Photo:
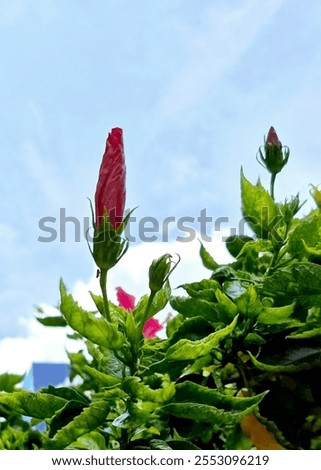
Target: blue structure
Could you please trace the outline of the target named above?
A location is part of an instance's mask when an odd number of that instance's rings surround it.
[[[30,370],[26,376],[24,380],[23,387],[32,391],[36,391],[43,387],[47,387],[49,385],[58,386],[63,384],[65,380],[69,377],[70,368],[69,364],[59,363],[33,363]]]

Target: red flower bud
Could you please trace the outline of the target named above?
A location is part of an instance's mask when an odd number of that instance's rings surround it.
[[[274,128],[270,127],[267,137],[264,142],[264,146],[260,147],[257,155],[257,159],[261,165],[265,167],[269,172],[275,175],[281,171],[288,161],[290,153],[288,146],[282,146],[282,145]]]
[[[266,140],[266,144],[270,144],[275,145],[282,147],[282,145],[274,128],[272,127],[270,127]]]
[[[113,128],[109,134],[106,142],[106,146],[99,172],[99,176],[96,188],[95,199],[95,205],[96,227],[98,228],[102,221],[105,211],[107,212],[109,219],[115,230],[121,225],[123,217],[125,202],[126,191],[125,184],[125,178],[126,174],[123,141],[123,136],[122,129],[118,128]]]

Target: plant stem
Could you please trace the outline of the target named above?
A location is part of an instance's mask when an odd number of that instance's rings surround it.
[[[274,190],[276,175],[276,173],[272,173],[271,175],[270,188],[270,194],[273,200],[274,200]]]
[[[102,293],[103,298],[104,312],[104,316],[107,321],[111,322],[111,316],[110,316],[108,300],[107,293],[107,287],[106,289],[107,283],[107,270],[101,270],[100,275],[100,285]]]
[[[149,297],[148,301],[144,315],[142,324],[142,327],[147,320],[149,315],[149,313],[150,309],[152,305],[152,303],[156,294],[156,291],[151,291],[151,293]]]

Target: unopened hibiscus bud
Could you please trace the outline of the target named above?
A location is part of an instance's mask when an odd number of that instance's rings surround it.
[[[287,162],[289,158],[290,152],[288,147],[282,145],[274,128],[272,126],[269,131],[263,147],[263,153],[261,146],[259,150],[257,156],[258,161],[271,173],[275,175],[280,172]]]
[[[173,261],[172,260],[172,255],[166,254],[155,260],[154,259],[149,269],[149,287],[152,292],[156,292],[162,289],[163,286],[172,271],[176,266],[178,262],[177,262],[172,266]]]
[[[266,140],[266,145],[275,145],[280,147],[281,149],[282,145],[281,142],[280,142],[277,134],[274,128],[272,126],[269,130]]]
[[[101,165],[95,194],[95,221],[96,227],[99,227],[106,212],[111,223],[115,230],[120,226],[122,222],[125,204],[126,189],[125,182],[126,173],[123,140],[123,131],[119,128],[113,128],[107,137],[106,146]]]
[[[126,172],[122,129],[114,127],[108,135],[105,150],[100,168],[98,180],[95,195],[95,217],[93,214],[94,235],[92,255],[99,269],[107,271],[116,264],[127,250],[129,241],[119,236],[127,223],[123,219],[126,189],[125,186],[125,178]]]

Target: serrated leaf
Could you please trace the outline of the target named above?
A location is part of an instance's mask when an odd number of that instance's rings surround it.
[[[85,404],[89,404],[89,399],[83,394],[74,388],[70,387],[56,387],[49,385],[48,387],[40,389],[42,393],[47,393],[54,396],[65,399],[66,400],[73,400],[81,402]]]
[[[321,306],[321,266],[310,262],[298,262],[288,268],[276,270],[271,276],[266,278],[263,284],[263,288],[264,292],[273,297],[281,297],[291,300],[296,300],[296,303],[309,308],[315,306]]]
[[[169,360],[179,360],[177,361],[195,359],[199,357],[207,355],[213,349],[219,345],[220,341],[230,334],[234,329],[236,325],[238,317],[235,317],[231,324],[211,334],[205,338],[200,340],[193,341],[186,339],[179,340],[176,344],[170,346],[166,353],[166,359]]]
[[[231,299],[223,292],[218,289],[217,290],[216,292],[215,292],[218,304],[217,309],[220,315],[220,318],[225,324],[229,322],[236,316],[237,312],[237,307]]]
[[[138,377],[129,377],[123,380],[123,387],[124,391],[130,395],[145,401],[149,401],[159,403],[163,403],[170,400],[175,394],[175,384],[168,379],[164,379],[162,388],[156,389],[152,389],[147,385],[143,384]]]
[[[317,327],[313,328],[313,327],[308,328],[308,324],[303,330],[303,328],[296,331],[298,332],[294,332],[287,336],[287,338],[292,339],[305,339],[317,337],[321,337],[321,327]]]
[[[300,259],[307,255],[310,248],[312,249],[321,248],[321,217],[319,214],[311,217],[312,218],[303,219],[293,230],[289,235],[288,248],[290,253]]]
[[[258,316],[262,309],[262,304],[255,289],[251,284],[251,286],[236,299],[235,298],[235,303],[239,312],[246,317],[253,317]]]
[[[0,394],[0,403],[23,415],[37,418],[42,420],[46,418],[52,417],[55,412],[60,409],[66,404],[66,400],[49,394],[38,392],[30,392],[23,390],[19,391],[15,391],[11,393]]]
[[[253,365],[258,369],[267,372],[279,373],[284,372],[291,373],[312,368],[313,366],[321,364],[321,348],[313,348],[302,346],[301,347],[289,348],[282,354],[282,357],[277,356],[264,359],[266,362],[262,362],[257,359],[248,351],[249,356]]]
[[[60,286],[61,301],[60,308],[61,312],[70,326],[80,334],[94,343],[112,350],[120,349],[125,339],[123,335],[118,331],[115,325],[102,318],[96,318],[93,314],[82,309],[69,293],[68,295],[65,287],[61,279]]]
[[[77,416],[80,414],[86,405],[83,401],[71,400],[64,405],[64,407],[57,411],[52,418],[50,423],[49,438],[52,438],[56,434],[58,430],[65,426],[70,422]]]
[[[177,287],[182,288],[189,294],[189,296],[194,298],[198,298],[209,301],[216,301],[215,294],[216,290],[220,288],[220,284],[216,280],[210,279],[204,279],[200,282],[186,283]]]
[[[258,322],[264,324],[268,325],[277,324],[281,324],[285,322],[288,322],[292,320],[296,324],[301,324],[293,319],[289,319],[294,311],[295,303],[289,305],[281,307],[263,308],[257,319]]]
[[[168,343],[170,345],[177,343],[181,339],[185,338],[193,341],[201,339],[205,337],[214,332],[214,327],[207,320],[202,317],[196,317],[190,318],[185,320],[169,340]]]
[[[182,297],[171,297],[170,303],[173,309],[177,311],[185,317],[188,318],[190,317],[201,316],[210,321],[215,322],[219,320],[217,309],[215,304],[206,300],[196,298]]]
[[[250,183],[245,177],[241,169],[241,186],[242,208],[243,214],[253,231],[261,238],[268,238],[268,236],[272,231],[275,226],[279,223],[282,218],[276,204],[268,192],[263,187],[261,184],[255,186]]]
[[[64,449],[69,445],[77,440],[81,436],[95,430],[99,426],[103,424],[109,412],[110,408],[109,404],[104,400],[100,400],[94,402],[88,407],[83,410],[82,413],[77,416],[69,423],[58,431],[51,443],[52,448],[57,449]]]
[[[236,397],[224,394],[218,391],[189,381],[184,382],[176,385],[176,389],[175,402],[192,402],[210,405],[227,410],[242,411],[260,403],[265,396],[267,392],[262,393],[258,395],[250,397]]]
[[[22,382],[25,376],[23,375],[5,373],[0,375],[0,391],[9,392],[15,391],[14,390],[16,385]]]
[[[162,411],[173,415],[179,417],[199,422],[211,423],[216,426],[232,425],[237,423],[258,406],[256,404],[242,411],[226,411],[209,405],[196,403],[184,402],[186,403],[171,403],[162,407]]]
[[[106,449],[105,439],[103,435],[96,431],[92,431],[92,432],[83,435],[78,438],[77,440],[67,447],[67,449],[78,450],[106,450],[107,448]]]
[[[120,383],[120,378],[115,377],[109,374],[104,373],[94,368],[87,365],[83,365],[83,371],[87,373],[92,379],[94,379],[97,384],[99,384],[104,387],[108,387],[116,385]]]

